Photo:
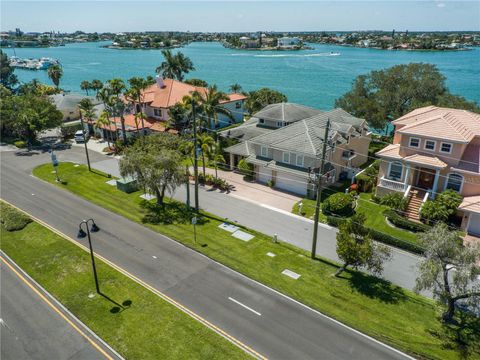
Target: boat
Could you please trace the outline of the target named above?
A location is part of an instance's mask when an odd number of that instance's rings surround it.
[[[19,58],[14,56],[10,58],[10,65],[13,67],[26,69],[31,70],[46,70],[50,67],[54,65],[58,65],[59,61],[56,59],[45,57],[38,59],[28,58],[30,59],[25,59]]]
[[[330,56],[338,56],[341,54],[338,52],[330,52]]]

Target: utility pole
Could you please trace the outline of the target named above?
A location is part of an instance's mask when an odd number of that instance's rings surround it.
[[[193,125],[194,145],[194,187],[195,207],[195,211],[198,212],[199,210],[198,186],[198,163],[197,142],[197,130],[196,121],[195,106],[195,102],[193,99],[192,104]]]
[[[328,118],[327,121],[324,136],[322,154],[321,164],[317,182],[317,195],[315,212],[314,219],[314,224],[312,244],[311,257],[313,259],[315,259],[316,255],[317,235],[318,231],[318,227],[320,208],[321,198],[322,192],[324,171],[326,155],[327,145],[330,125],[330,121]]]
[[[80,109],[80,118],[82,130],[83,137],[85,149],[87,162],[89,172],[91,169],[89,157],[87,146],[87,140],[85,135],[85,131],[82,112]],[[88,128],[88,122],[87,124],[87,130]]]

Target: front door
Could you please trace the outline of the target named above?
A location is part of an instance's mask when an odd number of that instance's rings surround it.
[[[430,169],[426,168],[419,168],[418,170],[419,172],[417,184],[418,187],[426,189],[432,189],[433,187],[434,180],[435,176],[435,170]]]

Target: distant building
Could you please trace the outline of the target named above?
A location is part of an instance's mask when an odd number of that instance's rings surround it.
[[[296,37],[280,37],[277,42],[277,46],[281,48],[286,48],[298,46],[302,43],[301,42],[300,38]]]

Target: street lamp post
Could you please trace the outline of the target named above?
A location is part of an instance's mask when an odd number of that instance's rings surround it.
[[[80,238],[84,238],[86,235],[88,238],[90,252],[93,271],[96,288],[97,293],[101,295],[97,274],[93,250],[91,239],[90,232],[96,232],[100,230],[93,219],[89,219],[87,220],[83,220],[79,225],[79,229],[77,237]],[[83,230],[82,225],[85,225],[86,231],[86,232]],[[89,222],[91,222],[91,228],[88,227]]]

